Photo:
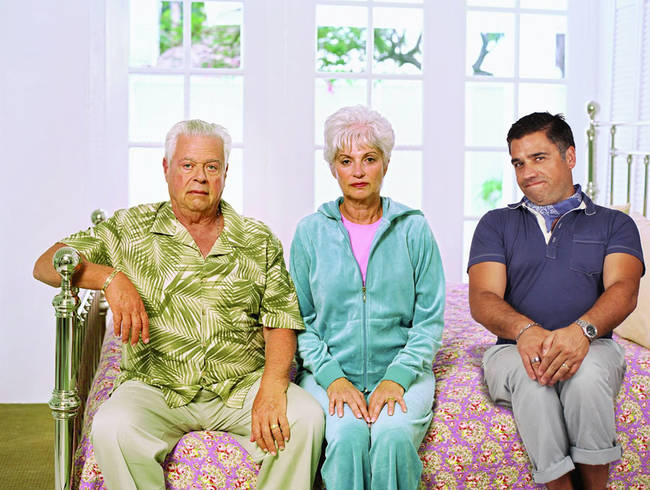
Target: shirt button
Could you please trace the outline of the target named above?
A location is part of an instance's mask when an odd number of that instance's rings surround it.
[[[556,242],[556,237],[555,237],[551,240],[554,242]]]

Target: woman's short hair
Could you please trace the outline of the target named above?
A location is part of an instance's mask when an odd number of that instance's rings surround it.
[[[394,132],[392,126],[381,114],[362,105],[342,107],[326,119],[324,127],[324,159],[332,167],[339,151],[351,148],[353,144],[364,145],[378,149],[382,154],[385,166],[389,162],[394,144]]]
[[[219,139],[223,145],[225,163],[229,161],[229,156],[232,144],[232,139],[225,127],[212,123],[197,119],[189,120],[181,121],[173,125],[166,135],[165,144],[165,157],[170,164],[175,151],[178,138],[181,134],[188,136],[210,136]]]

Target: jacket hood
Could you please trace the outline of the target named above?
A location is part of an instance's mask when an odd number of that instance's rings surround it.
[[[424,214],[419,210],[413,209],[392,199],[388,197],[381,197],[383,212],[382,219],[386,219],[390,222],[399,217],[413,214],[420,215]],[[318,212],[329,218],[341,221],[341,215],[339,207],[343,201],[343,197],[340,197],[335,200],[323,204],[318,208]]]

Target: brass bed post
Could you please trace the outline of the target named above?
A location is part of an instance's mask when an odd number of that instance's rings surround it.
[[[632,171],[633,155],[628,153],[627,158],[627,199],[626,203],[631,203],[631,175]]]
[[[647,217],[648,190],[648,178],[649,176],[648,171],[650,163],[650,155],[645,155],[644,158],[644,186],[643,209],[643,215]]]
[[[52,302],[55,310],[56,322],[55,385],[49,405],[55,422],[55,443],[54,452],[55,474],[55,490],[67,490],[71,488],[72,472],[71,473],[74,432],[74,419],[80,405],[80,399],[77,393],[76,384],[76,373],[77,363],[73,359],[73,355],[77,348],[77,339],[76,312],[79,302],[76,289],[71,284],[72,276],[79,266],[80,262],[80,255],[72,247],[63,247],[54,254],[53,265],[62,278],[61,285],[61,292],[55,296]]]
[[[595,124],[595,117],[598,110],[598,105],[593,100],[587,104],[587,110],[590,120],[587,132],[588,150],[588,180],[586,189],[586,193],[590,199],[594,200],[597,192],[594,180],[595,156],[595,137],[596,133]]]
[[[614,181],[614,174],[615,152],[615,143],[616,125],[612,125],[610,129],[610,148],[609,152],[610,156],[610,205],[613,205]]]

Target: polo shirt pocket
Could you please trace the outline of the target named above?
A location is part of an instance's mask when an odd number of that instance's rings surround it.
[[[598,275],[602,273],[606,247],[605,242],[596,240],[590,237],[584,237],[574,236],[569,267],[571,270],[583,273],[589,275]]]

